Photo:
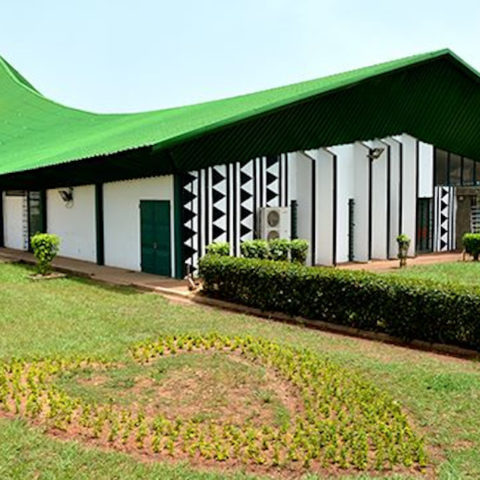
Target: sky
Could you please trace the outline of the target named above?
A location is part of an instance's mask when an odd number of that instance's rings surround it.
[[[46,96],[66,105],[96,112],[132,112],[164,108],[216,99],[288,84],[418,53],[446,48],[451,49],[480,71],[480,2],[471,0],[405,0],[401,2],[385,0],[78,0],[0,0],[0,54]]]

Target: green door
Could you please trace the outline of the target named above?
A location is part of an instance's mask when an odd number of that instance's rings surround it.
[[[141,265],[142,271],[159,275],[167,276],[171,276],[171,267],[170,218],[170,201],[140,201],[141,233]]]

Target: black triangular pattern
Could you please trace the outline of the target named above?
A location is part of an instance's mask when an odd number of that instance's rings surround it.
[[[184,245],[183,248],[183,254],[185,259],[191,259],[192,256],[196,253],[197,253],[196,249],[193,248],[187,245]]]
[[[214,186],[223,181],[226,177],[214,167],[213,169],[212,167],[212,185]]]
[[[212,232],[213,240],[214,240],[226,233],[224,229],[221,228],[214,224],[212,226]]]
[[[267,202],[271,201],[272,200],[277,197],[278,193],[271,190],[272,189],[267,188],[266,190],[266,194]]]
[[[212,215],[213,221],[216,221],[226,215],[227,214],[223,211],[219,209],[214,206],[212,209]]]
[[[187,208],[184,208],[183,212],[183,216],[182,219],[184,223],[186,223],[190,221],[194,218],[196,217],[196,213],[194,211]]]
[[[184,241],[186,241],[192,238],[197,232],[196,232],[189,227],[185,225],[183,227]]]
[[[181,177],[183,187],[197,180],[197,176],[192,173],[183,173]]]
[[[278,179],[278,177],[270,172],[267,171],[266,176],[266,180],[267,186],[270,185]]]
[[[278,162],[278,158],[276,157],[267,157],[266,162],[266,167],[269,168],[274,165]]]
[[[184,207],[186,205],[197,198],[193,193],[185,189],[184,189],[182,193],[182,198]]]
[[[245,208],[242,204],[240,211],[240,215],[241,221],[245,220],[247,218],[252,215],[253,215],[253,212],[249,209]]]
[[[212,196],[213,202],[214,204],[221,200],[225,197],[225,195],[224,193],[219,191],[214,188],[212,190]]]
[[[242,203],[243,203],[251,198],[252,198],[253,195],[250,192],[243,189],[241,189],[240,194],[240,198]]]
[[[241,170],[240,173],[240,179],[241,185],[243,185],[250,181],[253,178],[249,174]]]
[[[245,225],[241,223],[240,226],[240,233],[241,237],[242,237],[250,233],[251,232],[251,228],[250,227]]]

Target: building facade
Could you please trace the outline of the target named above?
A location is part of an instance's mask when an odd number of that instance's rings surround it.
[[[330,88],[331,78],[283,88],[220,102],[222,114],[228,110],[229,122],[218,115],[219,102],[158,113],[113,117],[92,129],[104,117],[51,105],[4,61],[0,84],[11,97],[11,113],[24,119],[15,128],[0,127],[0,244],[5,247],[28,251],[30,235],[39,232],[55,233],[61,237],[60,255],[126,269],[179,277],[194,271],[208,243],[229,241],[232,255],[238,255],[242,241],[263,237],[260,218],[263,208],[279,208],[288,213],[287,237],[303,238],[309,241],[308,263],[314,266],[397,258],[396,237],[403,232],[411,238],[409,255],[459,249],[461,235],[472,228],[472,216],[476,211],[480,170],[474,159],[480,158],[480,145],[474,133],[480,126],[479,110],[466,112],[465,102],[473,94],[466,90],[456,104],[466,119],[441,123],[435,115],[440,108],[452,109],[452,102],[440,103],[452,87],[450,78],[440,90],[437,69],[455,78],[458,84],[472,80],[468,68],[450,52],[444,51],[355,71],[335,77],[336,87]],[[46,123],[61,137],[35,137],[39,125]],[[405,92],[401,103],[395,90],[401,85]],[[473,133],[462,135],[467,119]],[[207,115],[211,115],[211,130],[204,125]],[[192,128],[199,108],[197,129]],[[170,138],[164,137],[169,129],[175,130]],[[431,108],[431,116],[424,116],[425,108]],[[355,117],[352,108],[364,112]]]

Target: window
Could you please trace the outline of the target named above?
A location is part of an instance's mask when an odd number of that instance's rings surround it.
[[[445,150],[435,149],[435,185],[448,185],[449,182],[448,177],[448,154]]]
[[[463,185],[474,185],[475,183],[474,172],[475,174],[475,166],[474,161],[468,158],[463,158]]]
[[[462,158],[458,155],[454,154],[450,154],[449,171],[449,185],[460,185],[462,178],[461,172],[462,174]]]

